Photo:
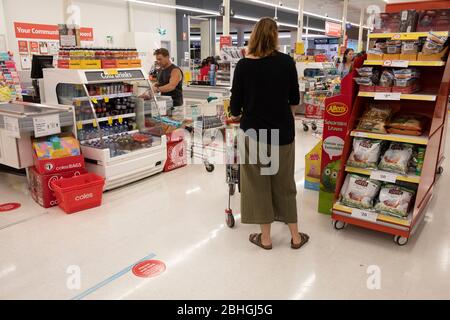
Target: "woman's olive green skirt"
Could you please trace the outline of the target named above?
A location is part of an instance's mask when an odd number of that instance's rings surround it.
[[[295,142],[288,145],[277,146],[279,149],[279,166],[276,172],[269,175],[263,175],[261,169],[270,165],[262,165],[259,156],[253,162],[254,164],[249,164],[249,145],[247,137],[245,145],[245,163],[241,161],[240,170],[241,196],[241,222],[245,224],[269,224],[275,221],[282,221],[288,223],[297,223],[296,186],[294,177],[295,167]],[[267,145],[269,157],[271,153],[271,146]]]

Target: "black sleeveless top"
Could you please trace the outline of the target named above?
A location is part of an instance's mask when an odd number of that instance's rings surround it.
[[[173,69],[179,69],[182,75],[182,79],[178,84],[176,88],[172,91],[171,92],[161,93],[164,96],[169,96],[172,98],[174,106],[182,106],[183,104],[183,97],[182,88],[183,78],[184,76],[182,70],[177,66],[173,64],[171,64],[168,68],[160,70],[157,75],[157,79],[160,87],[168,84],[170,80],[171,73]]]

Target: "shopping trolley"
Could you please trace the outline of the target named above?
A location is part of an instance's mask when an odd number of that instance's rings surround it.
[[[304,115],[304,119],[302,119],[303,131],[308,132],[310,127],[313,132],[322,133],[323,131],[323,121],[325,106],[325,99],[331,96],[332,92],[325,90],[318,90],[314,91],[311,91],[305,94],[304,101],[304,106],[305,110]]]
[[[240,193],[240,174],[238,142],[238,137],[239,123],[237,122],[227,121],[226,136],[225,138],[226,142],[225,148],[226,156],[226,182],[228,186],[228,206],[226,210],[225,208],[226,222],[228,227],[233,228],[235,224],[235,221],[232,209],[231,208],[231,197],[235,194],[236,190],[236,185]]]
[[[191,158],[198,158],[202,160],[208,172],[213,172],[215,168],[214,164],[210,160],[217,152],[224,153],[223,142],[216,138],[222,133],[225,128],[224,101],[216,98],[208,98],[207,102],[205,103],[188,106],[193,122],[192,134],[190,146],[190,154]]]

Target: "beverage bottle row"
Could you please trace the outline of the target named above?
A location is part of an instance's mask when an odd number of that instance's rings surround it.
[[[99,128],[90,127],[88,128],[84,128],[78,131],[78,140],[82,141],[87,140],[95,139],[99,138],[99,129],[103,138],[104,137],[125,133],[130,131],[137,130],[137,125],[135,121],[126,121],[126,120],[121,123],[115,120],[112,124],[104,123],[100,124]]]
[[[107,103],[104,101],[100,101],[96,104],[94,104],[94,109],[96,112],[97,117],[101,118],[104,117],[115,116],[135,113],[135,104],[134,99],[130,98],[122,98],[112,99]]]
[[[122,83],[113,83],[109,84],[105,84],[87,85],[88,92],[90,96],[106,95],[111,94],[132,93],[133,91],[133,86],[132,84]]]
[[[139,54],[137,49],[131,48],[94,48],[72,47],[59,48],[58,57],[59,60],[132,60],[139,59]]]
[[[118,98],[110,99],[108,103],[103,100],[98,101],[97,103],[93,103],[93,107],[96,114],[97,118],[103,118],[107,117],[116,116],[135,113],[136,103],[134,97],[127,97],[125,98]],[[90,120],[94,119],[93,113],[92,109],[89,104],[82,104],[84,105],[75,108],[76,117],[77,121]]]

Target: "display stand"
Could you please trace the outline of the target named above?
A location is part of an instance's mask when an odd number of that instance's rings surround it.
[[[340,229],[344,228],[347,223],[393,235],[395,242],[400,245],[405,245],[425,216],[426,207],[432,197],[437,175],[443,172],[441,165],[444,158],[444,151],[447,125],[448,121],[447,107],[450,85],[450,62],[434,61],[415,61],[410,64],[421,70],[421,91],[417,94],[392,96],[388,94],[384,96],[359,92],[352,109],[348,129],[345,133],[345,143],[338,177],[332,216],[335,228]],[[417,184],[417,191],[414,205],[408,217],[403,219],[377,212],[366,212],[344,206],[337,201],[347,173],[350,172],[365,175],[377,180],[386,181],[382,174],[375,175],[373,170],[359,169],[346,166],[347,160],[352,150],[353,137],[360,137],[410,143],[418,145],[426,145],[426,152],[422,171],[420,176],[412,175],[398,175],[394,177],[396,181],[404,181]],[[430,130],[424,135],[419,137],[393,134],[378,134],[362,132],[355,130],[359,118],[363,113],[368,102],[384,99],[391,105],[398,107],[402,112],[425,113],[431,118]],[[366,61],[364,65],[381,65],[388,67],[396,64],[396,61]],[[393,38],[408,39],[427,35],[410,33],[408,34],[394,34]],[[379,37],[385,37],[385,34],[380,34]],[[377,37],[373,33],[370,38]]]
[[[80,70],[62,69],[44,69],[45,102],[56,104],[73,105],[75,110],[74,121],[76,125],[74,133],[81,143],[81,147],[84,157],[88,160],[86,166],[88,170],[106,178],[105,190],[112,189],[163,171],[167,156],[166,136],[163,134],[159,109],[166,109],[167,104],[164,100],[161,106],[152,93],[149,82],[146,78],[144,70],[139,68],[131,69]],[[115,106],[114,114],[109,113],[105,116],[105,110],[99,113],[96,106],[104,103],[110,103]],[[130,102],[126,99],[132,99],[134,105],[133,109],[124,106]],[[92,92],[92,88],[103,90],[103,92]],[[139,140],[136,134],[140,133]]]
[[[352,111],[352,107],[357,91],[354,79],[356,71],[353,71],[344,77],[341,82],[341,94],[325,99],[324,124],[321,163],[321,179],[319,197],[318,212],[326,214],[331,214],[336,186],[337,179],[341,162],[341,156],[343,153],[345,140]],[[354,70],[362,65],[363,59],[360,58],[354,61]]]
[[[17,169],[24,169],[33,166],[32,138],[35,134],[34,120],[48,117],[57,116],[57,124],[63,132],[71,132],[74,126],[72,107],[60,107],[16,101],[16,102],[0,105],[0,164],[2,164]]]

